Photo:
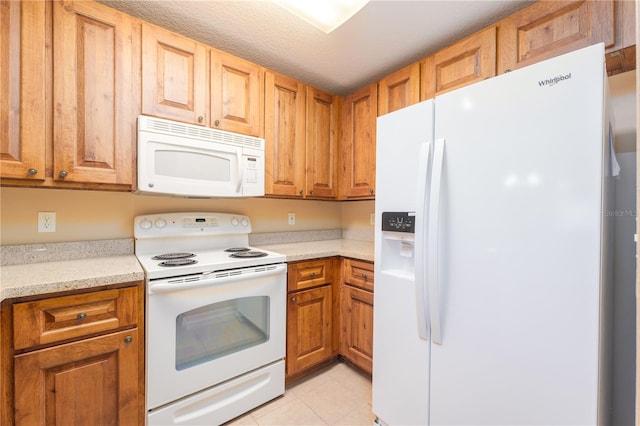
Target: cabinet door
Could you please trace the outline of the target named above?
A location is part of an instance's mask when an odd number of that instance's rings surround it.
[[[337,170],[339,127],[339,98],[311,87],[307,87],[306,99],[307,103],[306,110],[306,187],[306,197],[323,198],[337,198]]]
[[[326,285],[318,288],[291,293],[288,296],[287,321],[287,338],[286,371],[289,376],[331,358],[333,354],[332,347],[332,294],[331,285]]]
[[[377,106],[377,84],[372,84],[346,97],[343,102],[342,115],[342,123],[343,131],[341,142],[340,171],[342,175],[340,190],[340,199],[373,199],[375,192],[375,157]]]
[[[420,63],[417,62],[387,76],[378,82],[378,106],[377,115],[380,116],[419,102],[420,98]]]
[[[138,329],[133,329],[15,356],[15,424],[97,425],[138,425],[139,415],[138,373],[141,367],[138,363]]]
[[[592,1],[579,0],[577,1],[544,1],[538,2],[505,19],[498,24],[498,74],[518,68],[599,42],[604,42],[605,46],[614,45],[613,0]]]
[[[220,129],[260,137],[264,135],[264,89],[263,68],[257,65],[228,54],[211,49],[211,126]]]
[[[134,103],[138,85],[134,82],[138,67],[138,50],[134,33],[134,19],[113,9],[92,2],[78,1],[56,1],[53,8],[55,26],[53,30],[54,42],[54,136],[53,179],[60,181],[132,185],[135,174],[134,158],[136,137],[136,127]]]
[[[152,25],[142,24],[142,110],[143,114],[181,121],[193,124],[208,125],[207,113],[208,109],[209,82],[208,63],[208,47],[192,40]]]
[[[46,86],[49,81],[51,69],[46,60],[46,46],[48,41],[45,30],[46,22],[46,9],[51,6],[44,2],[29,2],[1,1],[0,6],[0,174],[2,178],[14,178],[36,180],[45,180],[45,156],[47,139],[45,102],[46,96]]]
[[[341,354],[346,358],[369,373],[372,373],[373,341],[373,294],[374,293],[350,286],[346,285],[342,287],[342,321]]]
[[[300,197],[304,196],[305,172],[305,87],[303,83],[282,75],[266,71],[265,84],[265,195],[273,195],[295,197]]]
[[[496,27],[491,27],[458,42],[428,57],[422,61],[423,84],[421,98],[423,100],[429,99],[439,94],[480,81],[496,75]]]

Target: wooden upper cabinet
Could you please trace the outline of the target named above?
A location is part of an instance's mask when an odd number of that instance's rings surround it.
[[[268,71],[265,77],[265,195],[300,197],[304,196],[305,174],[305,85],[297,80],[275,73]]]
[[[208,47],[195,41],[149,24],[142,23],[142,110],[143,114],[155,116],[200,125],[208,125],[209,94]]]
[[[373,83],[344,98],[342,109],[342,128],[340,166],[341,181],[339,199],[374,199],[375,189],[376,131],[377,107],[377,84]]]
[[[619,0],[615,0],[614,5],[615,41],[615,45],[611,46],[607,51],[616,51],[636,45],[636,35],[638,24],[636,21],[636,7],[638,6],[637,1]]]
[[[306,197],[335,198],[338,192],[337,175],[338,146],[340,118],[340,105],[338,97],[307,86],[306,99],[306,185]]]
[[[604,42],[606,47],[615,44],[613,0],[589,1],[581,0],[579,1],[540,1],[505,19],[498,23],[498,70],[499,74],[600,42]]]
[[[378,104],[377,115],[380,116],[419,102],[420,100],[420,63],[416,62],[383,78],[378,83]]]
[[[0,174],[2,178],[15,178],[41,181],[45,179],[45,159],[46,143],[50,138],[47,133],[46,106],[46,89],[51,69],[47,62],[46,52],[48,43],[46,28],[47,8],[50,13],[50,4],[43,2],[33,2],[1,1],[0,6]]]
[[[215,128],[260,137],[264,135],[264,69],[260,66],[220,51],[212,49],[210,62],[211,68],[211,116],[210,125]]]
[[[421,87],[421,100],[429,99],[439,94],[480,81],[496,75],[496,27],[490,27],[464,39],[422,60],[422,73],[423,83]]]
[[[138,89],[134,79],[138,68],[138,54],[134,28],[134,21],[131,17],[96,3],[81,1],[56,1],[53,8],[54,28],[53,32],[54,44],[54,132],[53,179],[61,181],[131,185],[134,181],[134,160],[136,133],[134,99]]]

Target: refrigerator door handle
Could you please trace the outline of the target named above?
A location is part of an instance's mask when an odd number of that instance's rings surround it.
[[[431,142],[421,144],[419,155],[419,166],[417,188],[418,199],[416,205],[415,242],[415,279],[416,313],[418,336],[423,340],[428,340],[428,326],[427,299],[427,282],[425,272],[425,268],[426,258],[425,254],[426,242],[426,234],[428,190],[428,186],[427,182],[429,175],[431,147]]]
[[[431,338],[434,344],[442,345],[442,331],[440,305],[438,274],[438,261],[439,217],[442,173],[445,144],[445,139],[436,139],[434,146],[433,170],[431,176],[431,184],[429,202],[428,225],[427,233],[428,237],[427,252],[428,280],[427,278],[431,331]]]

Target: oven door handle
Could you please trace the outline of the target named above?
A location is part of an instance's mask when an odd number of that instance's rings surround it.
[[[220,271],[203,274],[192,280],[187,277],[171,278],[163,280],[159,282],[149,284],[149,293],[159,293],[174,292],[198,288],[216,286],[246,280],[271,276],[285,274],[287,270],[287,265],[283,263],[284,264],[268,265],[264,267],[255,267],[253,273],[247,270],[227,271]]]

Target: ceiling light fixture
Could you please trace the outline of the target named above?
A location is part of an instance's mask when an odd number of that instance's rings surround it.
[[[367,4],[370,0],[274,0],[275,3],[297,16],[303,19],[328,34],[343,24]]]

